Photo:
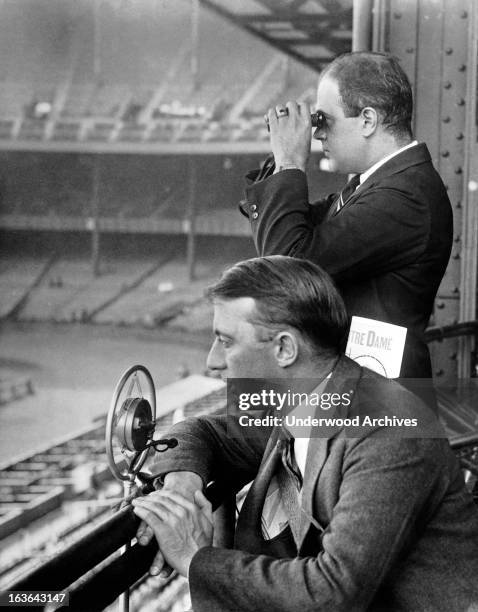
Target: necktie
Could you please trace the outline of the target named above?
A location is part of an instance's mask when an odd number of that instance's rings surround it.
[[[302,487],[302,476],[295,459],[294,450],[294,439],[289,433],[284,430],[284,438],[279,442],[280,446],[281,460],[277,474],[278,483],[282,500],[289,520],[289,524],[296,544],[298,544],[300,532],[301,519],[300,496],[300,491]]]
[[[285,469],[294,482],[295,485],[298,491],[300,491],[303,483],[303,479],[295,457],[294,448],[294,439],[287,430],[284,435],[284,438],[281,443],[282,444],[281,455],[282,463]]]
[[[345,186],[340,193],[339,198],[337,202],[336,209],[337,212],[344,206],[352,194],[354,193],[360,182],[360,174],[356,174],[358,175],[353,176],[350,180]]]

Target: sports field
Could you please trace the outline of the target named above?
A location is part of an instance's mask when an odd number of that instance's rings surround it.
[[[150,371],[158,389],[188,372],[203,373],[209,341],[207,337],[151,330],[95,325],[63,325],[44,323],[3,324],[0,330],[0,370],[4,377],[25,377],[31,380],[34,394],[0,406],[0,464],[87,426],[96,417],[106,414],[113,389],[124,370],[135,364],[145,365]]]

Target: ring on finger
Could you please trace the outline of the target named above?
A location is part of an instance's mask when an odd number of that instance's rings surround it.
[[[287,108],[282,108],[277,110],[277,117],[279,118],[288,116],[289,113]]]

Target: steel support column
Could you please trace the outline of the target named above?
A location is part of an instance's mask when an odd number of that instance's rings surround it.
[[[380,19],[375,15],[374,24],[380,23],[381,31],[373,34],[374,44],[382,40],[383,50],[391,52],[399,58],[413,85],[415,102],[414,128],[418,139],[427,142],[434,162],[445,183],[453,207],[454,225],[454,239],[451,257],[435,303],[433,324],[442,326],[452,324],[460,320],[476,318],[476,309],[470,296],[476,294],[476,252],[473,252],[471,231],[468,238],[463,233],[463,228],[469,228],[470,214],[473,218],[472,199],[464,185],[470,164],[464,160],[473,138],[473,132],[469,128],[474,106],[470,104],[472,87],[476,88],[476,51],[472,60],[472,45],[464,42],[476,40],[476,28],[470,28],[470,19],[476,12],[473,0],[377,0],[375,5],[380,7]],[[435,376],[438,380],[450,382],[469,371],[469,349],[456,339],[433,347],[432,356]]]
[[[367,51],[371,49],[372,41],[373,6],[373,0],[354,0],[353,5],[353,21],[352,44],[352,51]]]
[[[477,279],[478,245],[478,132],[477,128],[478,112],[477,88],[478,60],[478,6],[474,1],[469,8],[468,60],[467,65],[468,78],[466,94],[465,143],[465,161],[463,169],[463,204],[462,227],[462,250],[460,284],[461,294],[459,317],[460,321],[473,320],[477,318]],[[465,337],[459,341],[458,377],[467,378],[473,373],[472,353],[476,348],[473,337]]]

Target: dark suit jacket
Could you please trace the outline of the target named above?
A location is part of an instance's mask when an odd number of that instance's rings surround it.
[[[213,479],[227,483],[237,491],[247,482],[254,479],[240,514],[236,532],[236,549],[204,547],[195,554],[190,565],[189,578],[194,612],[324,612],[368,610],[394,612],[470,612],[478,610],[478,511],[466,490],[456,459],[444,438],[402,438],[392,435],[383,427],[372,427],[357,438],[347,437],[341,428],[310,440],[304,478],[302,506],[305,518],[302,523],[298,547],[287,555],[261,553],[260,519],[263,501],[273,473],[272,469],[275,434],[247,438],[242,427],[228,429],[222,417],[198,417],[174,426],[171,434],[178,438],[179,445],[162,456],[154,468],[156,473],[183,470],[195,471],[207,482]],[[344,357],[339,362],[326,389],[353,393],[352,412],[361,406],[380,406],[395,416],[416,416],[421,409],[415,396],[396,383],[374,374]]]
[[[423,333],[432,311],[434,299],[448,262],[452,241],[452,211],[444,185],[433,167],[426,145],[419,144],[394,157],[375,172],[357,190],[338,214],[330,211],[335,195],[309,206],[306,174],[298,170],[286,170],[248,186],[242,209],[250,218],[253,237],[259,255],[281,254],[308,259],[318,264],[331,274],[342,293],[349,315],[357,315],[405,326],[408,330],[401,376],[415,378],[432,376],[428,350],[423,340]]]

